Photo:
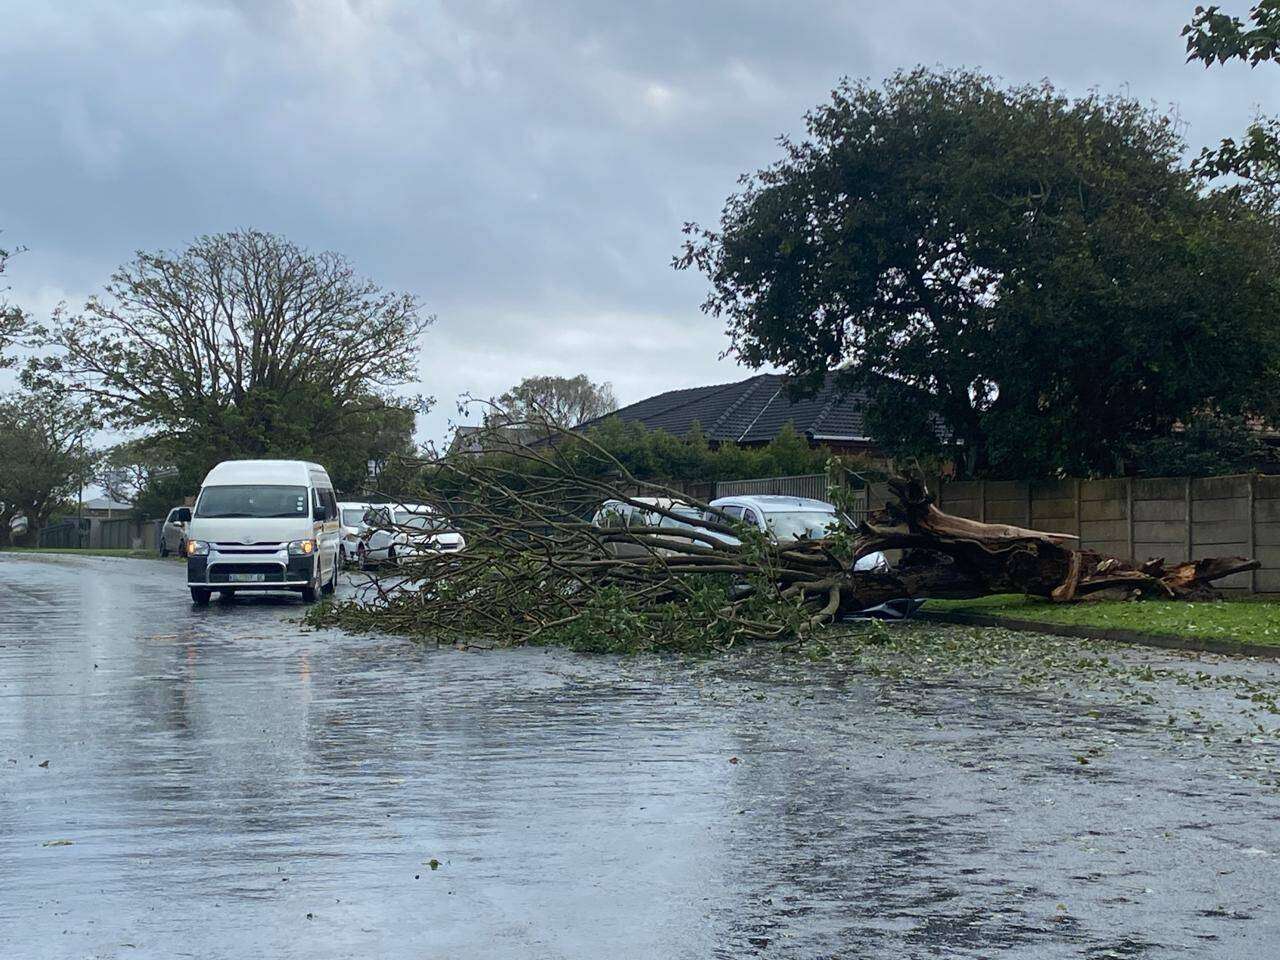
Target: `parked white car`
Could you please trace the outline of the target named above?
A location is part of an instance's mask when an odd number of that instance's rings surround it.
[[[338,502],[340,530],[339,555],[343,565],[357,563],[360,541],[367,531],[363,518],[373,505],[365,502],[348,502]]]
[[[835,506],[828,502],[809,498],[772,495],[723,497],[712,501],[709,505],[720,510],[729,516],[763,532],[780,545],[785,546],[807,540],[822,540],[842,521]],[[888,572],[891,566],[884,554],[877,551],[861,558],[854,569],[861,571]]]
[[[426,554],[455,553],[465,549],[465,539],[462,534],[450,529],[444,519],[428,506],[420,504],[387,504],[371,506],[362,520],[366,531],[358,545],[357,558],[362,570],[383,564],[395,565],[402,561]]]
[[[648,508],[657,508],[690,519],[702,519],[702,513],[698,508],[678,500],[670,498],[636,497],[633,504],[614,499],[604,502],[591,521],[595,527],[607,530],[635,527],[656,527],[670,530],[673,539],[678,539],[679,531],[695,529],[692,525]],[[650,555],[650,551],[639,543],[611,542],[604,546],[609,555],[620,557],[641,557]],[[657,550],[657,556],[669,555],[671,551]]]
[[[191,507],[176,507],[170,511],[161,527],[158,548],[160,557],[165,557],[172,553],[182,556],[186,556],[187,530],[192,518]]]

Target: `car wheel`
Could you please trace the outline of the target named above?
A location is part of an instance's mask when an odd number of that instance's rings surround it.
[[[207,606],[210,601],[211,592],[209,589],[193,587],[189,589],[194,606],[202,607]]]
[[[187,554],[187,544],[184,538],[179,540],[178,549],[178,555],[185,558]]]
[[[301,589],[301,594],[303,602],[308,604],[315,603],[318,598],[319,591],[318,587],[319,575],[319,570],[317,569],[308,585]]]
[[[167,541],[162,535],[159,545],[159,557],[164,558],[168,557],[169,551],[167,545]]]
[[[367,547],[361,542],[357,552],[357,560],[360,570],[364,571],[368,571],[370,567]]]
[[[394,546],[388,547],[387,556],[387,562],[393,566],[397,566],[398,562],[396,552]]]

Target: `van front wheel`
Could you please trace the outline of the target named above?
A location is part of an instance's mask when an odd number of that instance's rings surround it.
[[[211,593],[209,589],[193,587],[190,590],[192,601],[194,605],[203,607],[209,605]]]
[[[315,603],[318,598],[319,588],[318,590],[319,572],[317,569],[313,574],[312,578],[308,584],[301,589],[301,595],[303,602],[308,604]]]

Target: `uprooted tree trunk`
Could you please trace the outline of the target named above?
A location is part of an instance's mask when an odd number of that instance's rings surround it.
[[[1077,548],[1075,536],[979,522],[949,515],[937,509],[930,494],[919,480],[890,480],[895,499],[860,528],[859,552],[899,548],[922,551],[921,565],[906,563],[890,589],[899,587],[911,597],[978,596],[1000,593],[1020,593],[1063,601],[1149,597],[1169,599],[1205,599],[1215,595],[1211,582],[1233,574],[1258,568],[1258,561],[1240,557],[1203,559],[1166,566],[1163,558],[1140,563]],[[866,599],[855,578],[850,587],[857,603]]]
[[[464,533],[468,546],[461,552],[428,551],[373,581],[359,600],[324,610],[319,616],[348,627],[389,629],[444,640],[514,643],[557,641],[594,649],[627,649],[725,647],[742,638],[796,638],[845,614],[900,598],[967,598],[999,593],[1023,593],[1067,602],[1099,597],[1201,598],[1212,595],[1211,581],[1258,566],[1246,558],[1207,559],[1166,567],[1159,560],[1141,564],[1076,548],[1073,536],[968,520],[942,513],[920,480],[891,480],[892,501],[855,528],[844,527],[825,538],[782,544],[743,528],[723,513],[675,490],[639,481],[593,439],[538,424],[545,442],[516,442],[508,426],[485,454],[454,456],[420,464],[420,497],[438,514],[439,524]],[[885,550],[904,550],[903,559],[886,572],[857,570],[858,559]],[[631,507],[641,519],[615,525],[599,507],[610,501]]]

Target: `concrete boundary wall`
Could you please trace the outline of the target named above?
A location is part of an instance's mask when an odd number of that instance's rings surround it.
[[[1248,475],[1205,478],[1061,480],[1030,484],[1010,481],[935,481],[930,484],[941,509],[952,514],[986,522],[997,522],[1077,535],[1084,547],[1141,561],[1160,556],[1171,562],[1214,556],[1244,556],[1259,559],[1261,569],[1218,581],[1223,589],[1243,592],[1280,593],[1280,476]],[[882,506],[888,493],[886,484],[871,486],[869,507],[873,510]]]

